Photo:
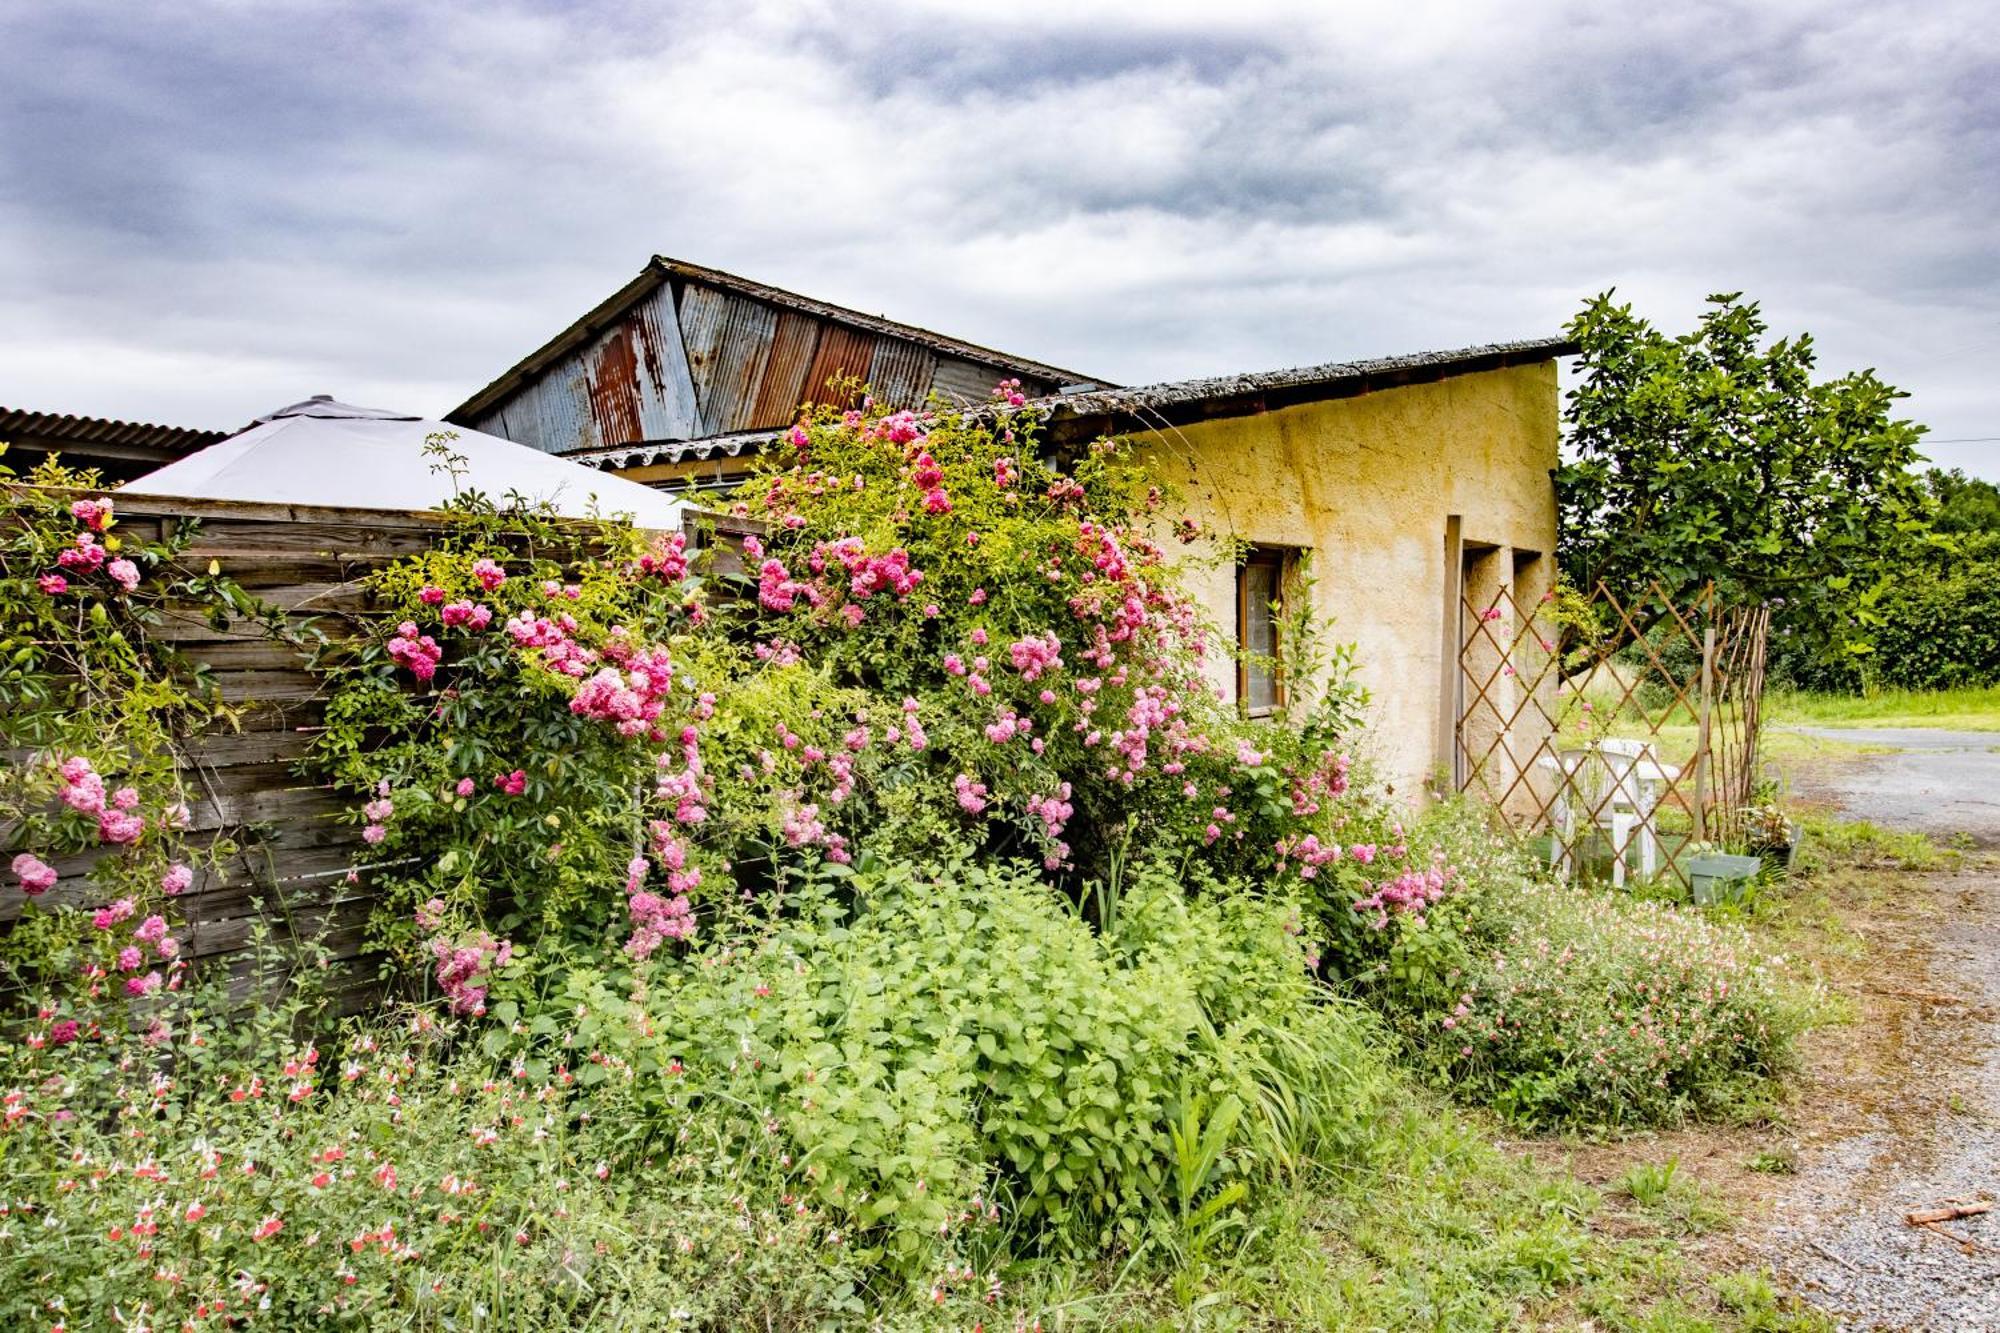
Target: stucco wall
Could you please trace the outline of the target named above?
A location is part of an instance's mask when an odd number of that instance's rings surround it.
[[[1418,799],[1426,781],[1450,765],[1446,699],[1458,622],[1448,552],[1450,519],[1473,557],[1466,563],[1474,588],[1486,592],[1519,578],[1524,599],[1538,597],[1552,574],[1555,516],[1550,470],[1557,464],[1558,397],[1554,362],[1483,372],[1250,416],[1197,424],[1143,438],[1155,466],[1182,494],[1178,508],[1217,534],[1311,551],[1313,608],[1334,639],[1357,643],[1361,679],[1373,694],[1372,751],[1399,793]],[[1192,582],[1230,641],[1234,641],[1234,570],[1215,567],[1194,573]],[[1234,666],[1222,657],[1213,662],[1214,679],[1234,698]],[[1486,724],[1498,729],[1506,722],[1496,711]]]

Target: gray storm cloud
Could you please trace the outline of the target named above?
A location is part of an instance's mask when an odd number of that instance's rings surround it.
[[[1992,225],[2000,183],[2000,35],[1981,4],[1398,5],[1024,3],[973,21],[949,3],[707,5],[21,4],[0,12],[10,78],[0,85],[0,403],[225,427],[313,391],[433,412],[449,407],[618,286],[660,251],[1116,379],[1140,381],[1450,346],[1554,331],[1587,293],[1614,285],[1664,323],[1685,323],[1709,290],[1749,290],[1782,330],[1813,330],[1828,370],[1871,365],[1914,394],[1908,409],[1944,440],[2000,435],[2000,269]],[[2000,478],[2000,444],[1938,444],[1938,458]]]

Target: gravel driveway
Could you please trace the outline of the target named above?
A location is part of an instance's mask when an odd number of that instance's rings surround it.
[[[1796,776],[1798,795],[1834,806],[1846,817],[1897,829],[1921,831],[1940,838],[1963,832],[1983,846],[2000,846],[2000,733],[1910,728],[1845,729],[1797,727],[1784,729],[1810,736],[1861,745],[1893,747],[1894,753],[1866,755],[1825,769],[1808,768]]]
[[[1952,1221],[1945,1228],[1966,1243],[1904,1223],[1906,1212],[2000,1196],[2000,875],[1985,869],[1907,878],[1907,892],[1881,911],[1881,935],[1870,939],[1871,975],[1862,982],[1855,1060],[1814,1091],[1842,1103],[1834,1121],[1801,1147],[1798,1170],[1774,1201],[1767,1241],[1770,1261],[1804,1297],[1838,1319],[1843,1330],[2000,1330],[2000,1213]],[[2000,734],[1964,732],[1842,729],[1811,733],[1854,742],[1898,747],[1894,753],[1865,755],[1800,784],[1801,794],[1832,804],[1844,815],[1892,828],[1967,834],[1986,847],[2000,844]]]

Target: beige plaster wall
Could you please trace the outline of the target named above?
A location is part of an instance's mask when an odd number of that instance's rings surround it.
[[[1557,463],[1558,392],[1552,363],[1490,371],[1251,416],[1203,423],[1140,438],[1159,473],[1180,490],[1183,511],[1213,532],[1255,542],[1307,548],[1312,554],[1314,610],[1332,638],[1357,643],[1361,679],[1373,693],[1373,752],[1398,792],[1418,800],[1426,782],[1451,763],[1445,714],[1449,644],[1458,622],[1448,589],[1447,531],[1452,515],[1468,548],[1493,548],[1474,574],[1481,586],[1521,578],[1523,597],[1539,596],[1552,572],[1556,521],[1550,471]],[[1192,582],[1230,643],[1234,633],[1234,569],[1217,567],[1194,572]],[[1234,698],[1234,670],[1225,656],[1212,661],[1216,683]],[[1190,553],[1211,554],[1217,542],[1195,542]]]

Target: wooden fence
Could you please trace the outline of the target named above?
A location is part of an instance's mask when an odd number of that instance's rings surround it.
[[[366,951],[367,889],[348,884],[348,872],[365,858],[357,823],[340,817],[352,804],[302,773],[302,764],[324,719],[325,682],[306,665],[304,650],[248,620],[219,631],[192,607],[178,614],[169,606],[166,622],[150,634],[211,671],[223,700],[236,714],[188,741],[179,762],[191,812],[188,835],[197,846],[231,845],[235,848],[183,896],[185,954],[198,962],[225,962],[244,949],[261,920],[280,937],[316,937],[337,969],[342,1008],[355,1009],[371,1001],[377,967]],[[336,638],[350,633],[370,604],[363,580],[389,562],[429,548],[444,529],[437,514],[151,497],[117,491],[118,532],[134,541],[153,541],[192,521],[199,526],[180,563],[188,572],[205,572],[211,561],[256,599],[283,611],[290,625]],[[96,859],[117,849],[100,849],[56,862],[61,879],[41,904],[91,904],[102,896],[87,877]],[[734,527],[728,520],[689,512],[690,535]],[[0,926],[20,915],[24,897],[0,894]],[[716,551],[719,570],[741,569],[733,542]]]

